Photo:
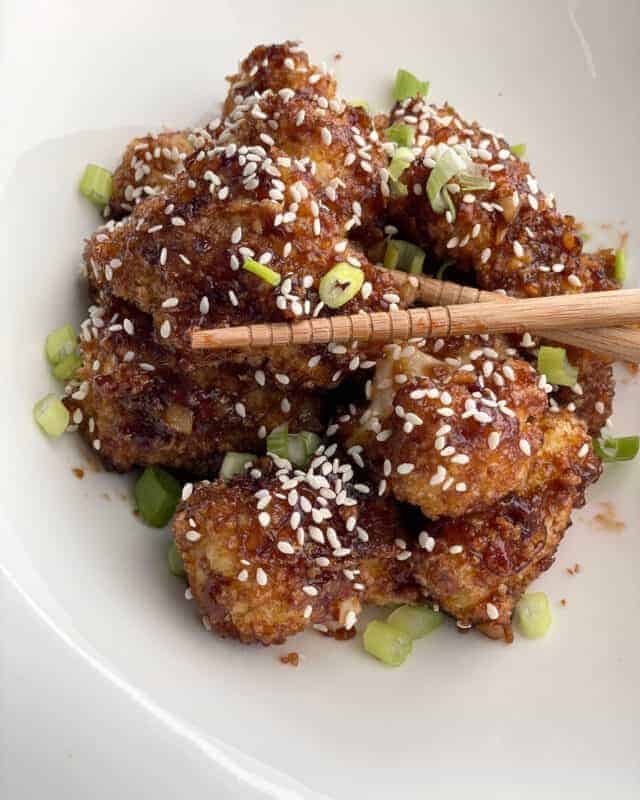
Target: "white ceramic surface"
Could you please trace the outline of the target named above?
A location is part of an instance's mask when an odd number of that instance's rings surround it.
[[[316,61],[344,53],[337,66],[345,97],[368,97],[383,109],[395,67],[404,66],[431,80],[433,96],[527,144],[540,183],[556,192],[559,202],[615,244],[615,230],[630,230],[629,253],[637,259],[640,218],[637,147],[640,4],[635,2],[376,2],[149,2],[6,1],[3,7],[0,146],[2,289],[0,360],[5,378],[0,419],[0,572],[3,754],[0,795],[12,800],[45,796],[67,800],[152,797],[163,800],[193,793],[214,798],[370,798],[502,798],[637,797],[640,789],[638,718],[640,712],[638,614],[640,610],[638,464],[609,467],[561,546],[556,565],[538,584],[552,598],[555,622],[547,639],[508,647],[446,627],[419,645],[403,669],[387,670],[362,652],[359,640],[345,645],[307,634],[284,648],[248,648],[210,636],[200,627],[178,581],[167,574],[164,557],[168,534],[143,527],[131,514],[128,478],[89,471],[83,482],[70,476],[87,454],[75,436],[51,444],[32,425],[31,403],[52,386],[41,349],[45,333],[65,320],[80,321],[84,299],[78,269],[81,241],[98,220],[76,191],[77,178],[87,160],[113,165],[128,137],[163,122],[186,126],[213,114],[224,93],[224,78],[254,43],[302,37]],[[628,434],[639,431],[637,380],[622,368],[614,430]],[[601,529],[593,519],[608,501],[626,526],[620,534]],[[290,648],[303,653],[299,669],[284,668],[276,657]],[[564,570],[578,560],[584,571],[572,578]]]

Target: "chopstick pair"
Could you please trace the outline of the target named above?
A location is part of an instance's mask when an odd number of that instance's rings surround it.
[[[435,305],[425,308],[314,318],[291,323],[272,323],[192,331],[191,342],[194,349],[233,349],[251,347],[259,348],[289,345],[321,344],[355,341],[393,342],[416,337],[432,338],[481,333],[523,333],[527,331],[567,344],[574,345],[617,360],[640,362],[640,331],[602,326],[635,324],[640,322],[640,290],[635,289],[554,296],[522,300],[453,283],[391,270],[384,270],[391,273],[397,289],[410,282],[417,291],[417,299]]]

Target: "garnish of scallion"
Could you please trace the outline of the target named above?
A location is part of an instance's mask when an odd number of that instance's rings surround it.
[[[174,514],[181,496],[181,484],[174,477],[164,470],[156,466],[147,467],[137,481],[134,490],[138,511],[145,522],[154,527],[164,527]]]
[[[341,307],[353,299],[363,285],[364,279],[363,271],[345,262],[341,262],[335,266],[324,275],[319,284],[319,295],[324,304],[332,309]]]
[[[86,167],[82,176],[79,187],[82,194],[86,197],[93,203],[101,208],[107,205],[111,199],[113,182],[111,173],[104,168],[94,164],[89,164]]]
[[[615,260],[614,275],[615,279],[618,283],[623,284],[627,277],[627,271],[626,254],[624,249],[617,249],[615,252]]]
[[[76,333],[73,327],[68,324],[55,330],[47,336],[45,346],[46,356],[52,368],[52,373],[57,380],[66,381],[72,378],[75,372],[82,362],[76,351],[77,339]]]
[[[429,176],[426,186],[427,196],[434,212],[441,214],[448,209],[455,220],[455,207],[446,188],[447,181],[465,170],[466,165],[463,159],[453,150],[449,149],[438,159]]]
[[[413,146],[415,138],[415,131],[412,126],[402,123],[396,123],[385,130],[386,139],[395,143],[400,147],[409,147]]]
[[[523,635],[527,638],[533,639],[541,637],[545,635],[552,622],[552,618],[548,599],[545,593],[541,592],[525,593],[516,606],[515,611],[516,621]]]
[[[248,464],[256,460],[257,456],[251,453],[243,453],[230,451],[225,454],[218,476],[224,480],[228,480],[238,474],[242,474]]]
[[[393,96],[396,101],[401,101],[408,98],[412,98],[419,95],[425,97],[427,96],[429,89],[429,81],[421,81],[409,71],[402,69],[398,69],[393,89]]]
[[[387,242],[384,260],[384,267],[391,269],[396,269],[415,274],[422,274],[425,257],[425,251],[419,247],[409,242],[397,239],[392,239]]]
[[[274,287],[279,285],[281,281],[281,277],[279,273],[273,270],[267,266],[256,261],[251,258],[245,258],[242,268],[247,271],[254,274],[265,282]]]
[[[527,147],[526,143],[519,143],[510,146],[510,150],[512,154],[519,158],[525,158],[527,151]]]
[[[578,368],[571,365],[567,358],[566,350],[564,348],[549,346],[541,346],[538,352],[537,370],[540,374],[544,374],[548,382],[552,384],[564,386],[574,386],[578,378]]]
[[[186,577],[186,572],[182,558],[176,546],[175,542],[172,541],[169,546],[167,554],[167,559],[169,571],[171,574],[177,577]]]
[[[296,467],[306,467],[311,457],[317,449],[320,443],[320,439],[315,433],[306,431],[295,434],[288,433],[288,424],[285,423],[274,429],[267,438],[267,452],[289,461]]]
[[[48,394],[36,403],[33,409],[34,419],[41,429],[51,438],[58,438],[66,429],[69,423],[70,417],[68,410],[59,398],[52,394]]]
[[[363,638],[365,651],[389,666],[400,666],[412,651],[412,639],[407,633],[386,622],[375,620],[367,625]]]
[[[617,437],[605,437],[601,439],[594,439],[593,442],[594,451],[603,462],[609,463],[627,461],[634,459],[640,450],[640,437],[636,435],[635,436]]]
[[[428,635],[442,624],[444,617],[442,613],[434,611],[430,608],[425,606],[414,606],[404,605],[394,610],[387,619],[387,623],[406,633],[413,641]]]

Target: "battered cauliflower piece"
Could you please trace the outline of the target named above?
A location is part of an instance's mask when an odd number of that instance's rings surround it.
[[[585,487],[598,479],[602,466],[593,452],[590,438],[583,423],[570,413],[563,411],[557,414],[547,414],[540,423],[544,438],[541,449],[532,461],[525,484],[518,494],[509,494],[487,509],[452,520],[447,518],[426,525],[419,538],[420,549],[413,554],[414,576],[428,598],[438,603],[441,609],[454,616],[461,628],[476,626],[489,637],[512,640],[511,617],[516,603],[530,582],[552,565],[557,547],[569,525],[572,509],[583,506]]]
[[[153,341],[151,319],[136,309],[121,303],[115,303],[106,308],[92,307],[90,317],[82,327],[81,349],[82,363],[68,389],[65,401],[73,423],[108,468],[123,471],[155,464],[203,475],[217,472],[221,457],[227,450],[264,453],[264,437],[277,426],[287,421],[291,431],[304,430],[322,432],[325,418],[324,399],[301,391],[287,393],[270,377],[236,365],[209,368],[187,376],[180,371],[180,361]]]
[[[175,541],[183,559],[192,593],[203,615],[203,624],[224,636],[235,637],[246,643],[278,644],[310,625],[323,632],[353,631],[363,603],[417,602],[419,593],[399,539],[404,527],[399,510],[391,499],[371,498],[372,488],[354,477],[353,465],[334,456],[335,445],[315,457],[308,471],[292,470],[288,462],[278,461],[280,468],[266,460],[232,482],[198,483],[189,499],[179,507],[174,522]]]
[[[121,162],[114,172],[112,195],[109,205],[109,214],[116,219],[120,219],[130,213],[135,205],[148,196],[162,193],[167,187],[175,181],[175,175],[184,169],[184,161],[194,151],[199,140],[198,135],[190,131],[164,131],[160,133],[150,133],[146,136],[133,139],[128,145],[123,155]]]
[[[246,124],[256,129],[255,145],[238,147],[234,142],[221,143],[186,160],[186,168],[163,195],[146,198],[123,223],[107,225],[88,241],[85,256],[90,284],[99,296],[114,294],[153,316],[157,340],[166,348],[182,353],[184,369],[204,363],[237,361],[284,375],[307,388],[335,386],[352,365],[354,354],[345,348],[310,347],[197,354],[191,350],[190,333],[195,327],[235,325],[254,321],[282,321],[335,313],[324,307],[318,295],[320,279],[337,263],[345,261],[363,271],[362,289],[340,311],[386,310],[410,301],[415,290],[408,285],[406,297],[399,296],[391,277],[369,263],[359,247],[345,238],[358,208],[348,208],[349,218],[344,218],[339,191],[331,209],[315,176],[319,162],[304,163],[268,142],[278,133],[266,124],[277,119],[279,133],[300,127],[300,136],[320,138],[313,124],[295,126],[295,99],[285,101],[278,95],[271,95],[253,106],[245,112]],[[267,266],[281,283],[275,287],[240,266],[249,257]],[[378,344],[363,348],[362,362],[379,353]],[[329,155],[337,145],[323,145]],[[268,138],[260,139],[258,129]]]
[[[454,517],[489,506],[508,493],[516,491],[523,485],[543,438],[539,423],[547,407],[546,392],[540,378],[527,362],[509,356],[505,359],[481,337],[469,337],[457,351],[455,366],[425,354],[416,346],[388,346],[386,360],[378,364],[371,391],[371,403],[360,419],[356,431],[347,434],[349,445],[364,447],[364,458],[371,458],[381,476],[378,491],[382,494],[389,490],[398,500],[419,506],[427,518]]]

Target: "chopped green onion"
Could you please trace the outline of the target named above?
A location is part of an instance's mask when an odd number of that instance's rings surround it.
[[[386,139],[402,147],[410,147],[414,144],[415,134],[415,130],[412,126],[402,123],[396,123],[385,130]]]
[[[134,490],[138,510],[145,522],[155,527],[164,527],[174,514],[181,496],[181,483],[167,472],[159,467],[147,467],[137,481]]]
[[[48,361],[53,366],[57,365],[64,359],[75,351],[77,343],[77,336],[73,327],[69,323],[53,331],[46,337],[45,350]]]
[[[519,158],[525,158],[527,151],[527,147],[526,143],[515,144],[510,146],[510,150],[512,154]]]
[[[281,278],[280,274],[266,266],[250,258],[245,258],[244,262],[242,265],[243,269],[254,274],[270,285],[275,287],[281,282]]]
[[[429,90],[429,81],[424,82],[420,81],[411,73],[403,69],[398,69],[395,80],[393,91],[393,96],[396,101],[399,101],[419,95],[426,97]]]
[[[48,394],[36,403],[33,409],[33,413],[35,421],[46,434],[53,438],[59,437],[66,429],[69,423],[70,417],[68,410],[58,397],[52,394]]]
[[[456,263],[454,259],[446,259],[439,267],[436,273],[436,277],[439,281],[444,279],[444,275],[447,269],[452,266]]]
[[[374,620],[367,625],[364,634],[364,647],[367,652],[389,666],[400,666],[412,651],[412,640],[406,633],[391,625],[382,621]]]
[[[443,213],[445,209],[445,205],[446,201],[442,199],[441,194],[442,190],[450,179],[464,170],[466,166],[465,162],[454,150],[449,149],[438,159],[428,178],[426,189],[428,198],[433,210],[437,213]]]
[[[640,436],[617,437],[606,437],[601,440],[594,439],[593,442],[594,451],[602,461],[608,463],[626,461],[632,460],[637,455],[640,448]]]
[[[407,147],[398,147],[395,152],[393,157],[388,167],[389,174],[394,181],[397,181],[402,174],[409,166],[415,157],[413,151]]]
[[[286,423],[277,427],[268,435],[266,444],[267,452],[289,461],[295,466],[306,467],[311,457],[315,452],[320,442],[320,438],[312,432],[304,432],[293,434],[288,433],[288,424]]]
[[[403,197],[408,195],[408,189],[406,185],[400,181],[392,179],[391,182],[391,196],[395,198],[399,197]]]
[[[615,259],[614,278],[621,284],[623,284],[627,277],[626,253],[624,249],[617,249],[615,252]]]
[[[545,593],[540,592],[526,594],[521,598],[516,607],[515,612],[516,620],[524,636],[531,639],[539,638],[545,635],[552,622],[552,618],[548,599]]]
[[[332,309],[341,307],[351,300],[360,290],[364,281],[364,274],[362,270],[354,267],[344,261],[335,266],[324,275],[319,284],[319,295],[324,304]]]
[[[109,203],[112,193],[112,176],[110,172],[102,167],[92,164],[86,166],[80,182],[80,192],[93,203],[99,206],[103,207]]]
[[[441,625],[443,621],[443,615],[439,612],[434,611],[430,608],[423,606],[413,606],[405,605],[395,609],[387,619],[387,623],[407,634],[413,641],[426,636]]]
[[[224,480],[230,480],[234,475],[243,473],[247,464],[256,460],[257,456],[251,453],[243,453],[230,451],[225,454],[218,476]]]
[[[308,457],[315,453],[321,442],[320,437],[315,432],[303,431],[296,435],[298,435],[305,445]]]
[[[63,381],[67,381],[71,379],[82,362],[82,359],[76,353],[72,353],[57,364],[52,369],[53,376],[58,380]]]
[[[177,577],[186,577],[186,572],[183,561],[174,541],[172,541],[169,546],[167,556],[168,567],[171,574]]]
[[[583,242],[584,243],[586,243],[591,237],[591,236],[588,232],[584,231],[580,231],[578,235],[579,235]]]
[[[359,99],[354,99],[349,101],[349,105],[353,107],[362,107],[365,111],[370,112],[370,105],[367,100]]]
[[[451,223],[455,222],[457,214],[456,209],[450,194],[446,187],[442,189],[441,194],[444,200],[445,207],[449,212],[451,216]]]
[[[425,258],[425,251],[413,244],[409,242],[397,239],[392,239],[387,242],[386,250],[384,258],[384,267],[392,269],[397,269],[414,274],[421,274]]]
[[[491,180],[483,176],[477,176],[466,173],[462,173],[457,176],[456,180],[465,192],[485,191],[490,189],[492,184]]]
[[[566,351],[564,348],[548,346],[541,346],[538,352],[537,368],[539,373],[544,374],[549,383],[564,386],[574,386],[577,381],[578,375],[578,368],[571,365],[567,358]]]

